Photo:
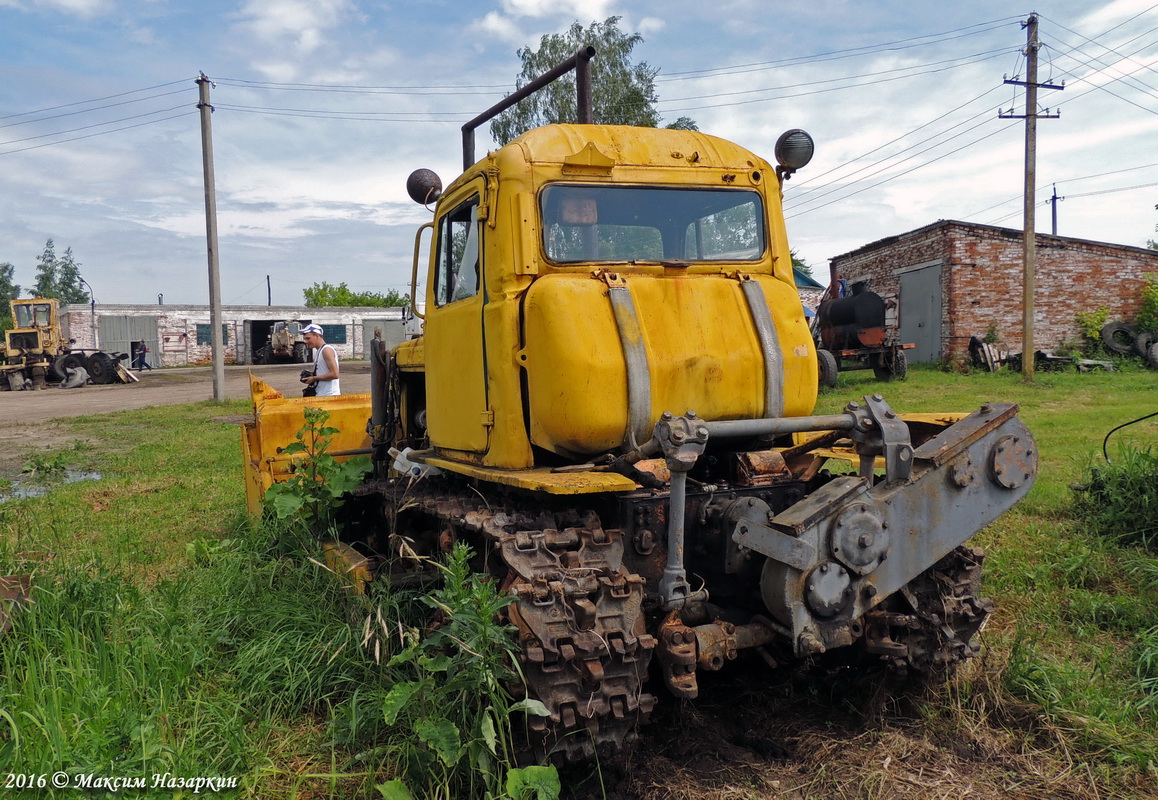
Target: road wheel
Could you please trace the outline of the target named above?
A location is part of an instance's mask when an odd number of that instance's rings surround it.
[[[825,349],[818,349],[817,354],[819,378],[819,385],[823,387],[834,388],[837,384],[838,373],[839,371],[837,359],[831,352]]]
[[[870,358],[877,379],[886,381],[897,380],[904,381],[907,377],[907,357],[904,351],[899,349],[894,351],[875,355]]]
[[[1106,348],[1111,352],[1119,354],[1128,354],[1132,352],[1137,333],[1134,327],[1126,323],[1118,322],[1112,322],[1105,325],[1101,331],[1101,339]]]
[[[87,369],[91,380],[94,384],[108,384],[116,381],[115,363],[112,357],[107,353],[97,352],[88,357]]]
[[[50,370],[53,380],[62,381],[67,380],[69,369],[85,368],[85,360],[82,355],[75,353],[69,353],[53,361]]]
[[[308,358],[308,346],[303,342],[297,342],[293,344],[292,355],[294,363],[306,363]]]
[[[260,365],[272,363],[273,359],[273,354],[272,347],[268,344],[255,351],[253,358],[253,364]]]

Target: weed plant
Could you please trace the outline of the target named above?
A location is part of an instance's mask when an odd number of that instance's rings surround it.
[[[1101,535],[1127,545],[1136,544],[1158,553],[1158,445],[1142,447],[1121,446],[1112,461],[1094,460],[1086,470],[1084,489],[1078,492],[1078,512]]]
[[[513,628],[499,623],[500,613],[514,598],[500,594],[494,581],[472,572],[470,549],[459,543],[441,567],[443,586],[416,599],[434,612],[435,626],[426,634],[414,627],[401,629],[401,649],[388,662],[393,684],[359,699],[377,708],[378,715],[353,720],[358,706],[349,703],[343,733],[352,740],[384,742],[401,775],[379,787],[386,798],[446,798],[522,796],[529,790],[542,800],[552,800],[559,795],[558,778],[553,767],[515,767],[516,729],[527,713],[546,714],[545,706],[534,700],[515,701],[510,687],[522,685],[513,668],[516,647]]]

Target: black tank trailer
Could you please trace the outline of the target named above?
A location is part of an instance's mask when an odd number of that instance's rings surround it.
[[[915,345],[898,343],[895,329],[886,323],[887,300],[868,289],[867,281],[855,282],[845,294],[843,282],[835,277],[819,306],[814,321],[814,335],[816,339],[820,385],[835,387],[839,370],[872,369],[879,380],[904,380],[907,375],[906,351]]]

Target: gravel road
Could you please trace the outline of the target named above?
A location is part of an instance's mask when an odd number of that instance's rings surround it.
[[[51,386],[46,390],[23,392],[0,392],[0,419],[8,423],[37,423],[56,418],[104,413],[162,405],[196,402],[213,398],[213,376],[211,366],[144,371],[137,374],[141,382],[128,384],[90,385],[81,388],[64,390]],[[249,371],[288,397],[300,396],[302,386],[298,380],[302,365],[298,364],[253,366],[226,366],[225,392],[227,399],[245,399],[249,397]],[[341,364],[341,383],[343,394],[369,392],[369,362],[355,361]]]

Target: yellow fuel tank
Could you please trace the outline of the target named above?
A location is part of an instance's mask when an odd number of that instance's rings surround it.
[[[645,439],[664,410],[679,414],[691,409],[708,421],[809,414],[815,404],[817,383],[814,350],[795,289],[772,277],[756,277],[775,331],[771,366],[783,405],[769,409],[765,356],[755,320],[739,278],[720,275],[615,275],[610,283],[593,276],[556,274],[540,277],[527,292],[525,311],[526,344],[518,358],[526,371],[532,443],[561,454],[590,454],[613,450],[635,436]],[[612,292],[626,292],[622,306],[631,308],[617,321]],[[632,421],[632,391],[640,397],[646,417]]]

